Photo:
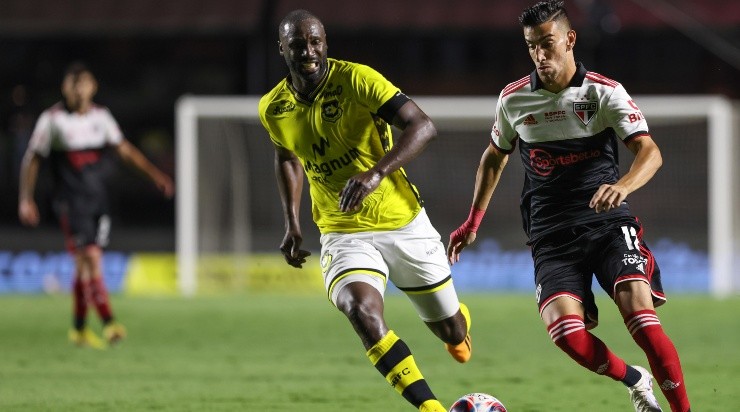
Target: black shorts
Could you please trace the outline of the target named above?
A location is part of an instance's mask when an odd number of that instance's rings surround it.
[[[72,253],[85,247],[92,245],[96,245],[100,247],[104,247],[108,246],[110,231],[110,218],[107,212],[107,208],[104,201],[88,199],[76,199],[74,200],[60,200],[56,202],[55,209],[61,226],[65,236],[65,245],[68,251]]]
[[[582,303],[585,309],[587,327],[592,328],[598,324],[598,313],[592,289],[592,280],[594,276],[602,288],[613,299],[617,283],[634,280],[643,280],[651,286],[653,301],[656,307],[665,302],[665,298],[660,278],[660,271],[651,251],[642,239],[643,228],[636,218],[627,218],[614,221],[593,223],[565,229],[546,235],[535,243],[532,248],[535,270],[536,296],[540,314],[547,304],[558,297],[565,296],[572,298]]]

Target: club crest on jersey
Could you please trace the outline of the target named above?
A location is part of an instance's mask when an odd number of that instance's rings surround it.
[[[580,102],[573,102],[573,111],[578,117],[584,125],[588,125],[597,112],[598,110],[598,101],[582,101]]]
[[[337,121],[341,116],[343,112],[339,104],[338,100],[333,99],[322,104],[322,110],[321,115],[323,119],[332,123]]]

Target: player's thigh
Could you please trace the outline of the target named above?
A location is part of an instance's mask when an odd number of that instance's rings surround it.
[[[445,249],[439,234],[429,220],[423,208],[419,215],[409,224],[398,230],[380,233],[375,236],[375,243],[388,265],[390,279],[397,288],[406,293],[422,319],[427,322],[439,321],[454,315],[459,309],[459,303],[453,282],[449,265],[446,258]]]
[[[619,285],[636,281],[645,283],[648,288],[622,287],[624,291],[628,292],[633,290],[644,291],[644,297],[658,305],[665,300],[660,275],[660,270],[650,249],[642,237],[642,228],[638,221],[617,224],[605,235],[600,248],[602,255],[595,271],[596,279],[604,290],[615,300]],[[626,299],[639,301],[640,297]]]
[[[598,312],[591,287],[592,274],[587,268],[583,242],[568,239],[552,238],[551,240],[539,242],[532,250],[535,268],[536,299],[540,315],[547,324],[547,318],[568,314],[578,314],[583,316],[587,322],[595,325],[598,320]],[[549,307],[548,313],[544,311]],[[573,306],[572,302],[578,303]]]
[[[362,282],[368,284],[377,290],[382,296],[385,292],[388,275],[388,268],[381,255],[371,242],[366,234],[329,233],[321,236],[321,242],[322,248],[320,261],[324,283],[329,300],[336,306],[338,293],[347,285],[353,282]]]
[[[401,290],[411,290],[436,288],[449,277],[451,272],[446,257],[445,249],[440,236],[429,220],[423,208],[415,219],[404,227],[391,231],[379,232],[373,235],[373,242],[382,255],[390,271],[390,280]]]
[[[73,249],[78,250],[90,245],[98,245],[103,246],[107,245],[107,235],[109,232],[110,222],[107,216],[104,217],[103,224],[105,227],[105,237],[100,237],[101,216],[96,209],[95,204],[88,204],[78,201],[61,201],[56,204],[55,208],[59,221],[68,243]],[[103,244],[98,243],[103,240]]]
[[[427,323],[441,321],[449,318],[455,315],[460,308],[460,303],[453,283],[451,279],[442,283],[439,287],[428,290],[414,291],[404,291],[416,310],[422,320]]]

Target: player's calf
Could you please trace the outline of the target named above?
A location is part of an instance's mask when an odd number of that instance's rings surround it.
[[[554,321],[547,329],[553,342],[579,364],[595,373],[608,376],[615,380],[622,380],[626,373],[626,365],[624,361],[611,352],[603,342],[595,336],[587,331],[583,318],[577,315],[566,315]]]
[[[446,349],[457,362],[464,363],[469,361],[472,355],[472,340],[470,335],[471,319],[470,313],[468,308],[464,303],[460,303],[460,311],[466,322],[466,334],[463,340],[457,344],[452,344],[446,343],[445,346]]]
[[[683,412],[691,410],[684,382],[682,369],[677,351],[670,338],[666,335],[654,310],[639,310],[625,317],[624,322],[635,341],[645,353],[661,389],[673,410]]]

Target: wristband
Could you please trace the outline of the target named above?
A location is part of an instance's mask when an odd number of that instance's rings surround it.
[[[478,209],[471,205],[470,213],[468,218],[464,224],[470,232],[477,232],[484,215],[485,215],[485,210]]]

